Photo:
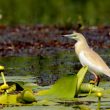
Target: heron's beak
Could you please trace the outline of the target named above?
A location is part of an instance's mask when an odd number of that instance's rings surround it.
[[[76,35],[74,33],[72,34],[63,35],[63,36],[71,39],[75,39],[76,37]]]

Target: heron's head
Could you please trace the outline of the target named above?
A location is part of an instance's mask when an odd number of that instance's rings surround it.
[[[64,35],[64,37],[65,37],[76,40],[76,41],[80,41],[85,40],[84,36],[80,33],[74,32],[72,34]]]

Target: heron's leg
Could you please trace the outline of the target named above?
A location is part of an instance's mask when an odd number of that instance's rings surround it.
[[[97,73],[91,72],[94,74],[95,78],[94,83],[96,83],[97,87],[99,85],[100,81],[100,76],[98,75],[95,74]]]

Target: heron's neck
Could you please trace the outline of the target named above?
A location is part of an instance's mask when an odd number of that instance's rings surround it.
[[[86,40],[84,39],[85,40],[77,41],[77,43],[75,45],[75,51],[78,56],[80,52],[85,50],[89,48],[89,45],[88,45]]]

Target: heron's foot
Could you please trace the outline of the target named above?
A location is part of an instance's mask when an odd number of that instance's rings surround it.
[[[95,85],[96,83],[96,81],[94,80],[90,80],[90,82],[88,83]]]
[[[96,80],[90,80],[90,82],[88,83],[98,86],[100,82],[100,77],[98,76],[94,79]]]

